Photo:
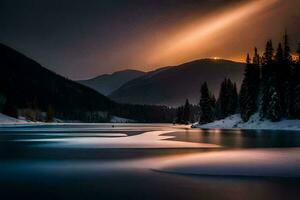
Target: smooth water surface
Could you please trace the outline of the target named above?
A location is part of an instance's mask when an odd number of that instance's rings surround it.
[[[68,124],[64,125],[49,125],[6,127],[0,128],[0,199],[7,199],[159,199],[298,199],[298,191],[300,187],[300,179],[297,175],[300,158],[300,132],[294,131],[253,131],[231,130],[207,130],[191,129],[186,126],[175,126],[167,124]],[[265,167],[274,156],[280,154],[273,164],[275,169],[292,171],[284,173],[289,177],[273,176],[241,176],[226,174],[226,170],[235,169],[243,173],[244,168],[239,168],[239,162],[235,166],[229,165],[225,166],[223,171],[222,165],[230,155],[249,155],[253,161],[252,166],[260,165]],[[201,168],[206,172],[201,174],[177,173],[189,169],[197,170],[198,162],[203,162]],[[216,168],[210,167],[216,161],[211,161],[210,154],[214,157],[219,156]],[[219,170],[217,176],[208,173],[215,172],[214,169]],[[247,161],[241,163],[247,167],[251,170],[251,165],[247,166]],[[284,159],[281,165],[280,158]],[[191,166],[189,162],[195,162]],[[172,172],[168,169],[176,170]]]

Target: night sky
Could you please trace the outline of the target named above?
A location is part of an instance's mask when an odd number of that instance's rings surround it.
[[[83,79],[128,68],[137,69],[147,71],[162,66],[173,65],[199,58],[216,57],[240,61],[244,59],[244,55],[256,45],[262,49],[266,40],[271,38],[277,43],[286,28],[290,34],[293,48],[300,42],[300,0],[294,0],[192,0],[0,0],[0,42],[10,46],[20,51],[39,62],[44,66],[58,73],[73,79]]]

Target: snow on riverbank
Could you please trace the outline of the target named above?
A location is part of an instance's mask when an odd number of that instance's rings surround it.
[[[43,125],[41,124],[48,125],[59,125],[73,123],[73,124],[77,122],[64,122],[64,121],[59,119],[55,119],[55,122],[51,123],[41,122],[36,122],[28,121],[20,119],[15,119],[17,118],[10,117],[1,113],[0,114],[0,127],[8,127],[16,125],[33,125],[31,124],[38,125],[36,124]],[[115,116],[113,116],[110,123],[133,123],[136,121],[129,119],[123,118]],[[76,123],[81,123],[79,122],[78,122]]]
[[[24,120],[20,120],[12,117],[10,117],[1,113],[0,114],[0,124],[11,124],[9,125],[14,124],[21,124],[28,123],[28,122]]]
[[[112,117],[110,122],[113,123],[133,123],[136,121],[129,119],[120,117],[114,116]]]
[[[250,118],[248,122],[243,122],[239,114],[236,114],[228,117],[224,119],[220,120],[210,123],[201,125],[199,124],[195,124],[191,127],[196,128],[202,128],[206,129],[206,128],[227,129],[237,128],[244,129],[251,129],[272,130],[300,130],[300,120],[284,120],[277,122],[272,122],[268,120],[261,120],[258,113],[256,113]]]

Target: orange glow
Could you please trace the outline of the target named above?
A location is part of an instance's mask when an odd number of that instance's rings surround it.
[[[216,14],[211,16],[205,17],[205,19],[197,22],[193,22],[187,27],[178,30],[185,30],[178,33],[175,33],[173,37],[164,42],[158,47],[159,51],[155,51],[151,58],[154,63],[167,64],[173,64],[187,61],[191,59],[202,57],[200,53],[205,53],[206,50],[215,44],[216,37],[220,40],[222,40],[222,34],[228,34],[228,28],[231,28],[237,26],[242,23],[248,23],[245,22],[247,18],[256,14],[262,11],[276,3],[280,0],[255,0],[252,1],[234,8],[234,9],[231,8],[226,10],[220,14]],[[245,60],[240,57],[236,60]],[[199,46],[201,47],[199,52]]]

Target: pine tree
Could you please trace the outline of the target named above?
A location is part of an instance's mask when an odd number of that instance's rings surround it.
[[[177,108],[176,117],[176,121],[175,119],[176,123],[181,124],[183,123],[183,107],[181,106]]]
[[[294,85],[293,94],[293,98],[294,96],[292,103],[293,104],[292,108],[293,112],[293,116],[298,119],[300,119],[300,78],[299,80],[300,74],[300,42],[297,50],[298,56],[298,60],[296,64],[295,63],[295,67],[293,75],[293,87]]]
[[[291,49],[289,45],[289,37],[287,33],[287,31],[285,31],[284,37],[283,42],[284,40],[284,61],[288,63],[291,63],[292,62]]]
[[[215,119],[215,108],[214,106],[215,102],[213,95],[212,96],[209,90],[206,82],[204,82],[201,87],[201,96],[199,106],[200,104],[200,118],[199,123],[202,124],[213,122]]]
[[[239,102],[239,95],[237,90],[236,83],[233,84],[232,93],[232,100],[231,107],[230,111],[231,109],[230,113],[233,114],[237,113]]]
[[[287,42],[287,35],[285,35],[284,38],[284,50],[282,47],[281,43],[279,43],[275,57],[275,65],[274,63],[275,68],[273,72],[272,77],[273,80],[275,85],[274,85],[277,89],[279,97],[283,116],[289,116],[290,114],[290,109],[292,96],[292,92],[291,87],[292,89],[291,78],[291,62],[290,49]]]
[[[283,49],[283,64],[282,69],[283,79],[284,83],[281,89],[282,94],[283,106],[283,114],[286,116],[291,118],[293,114],[293,97],[294,99],[293,89],[295,86],[292,79],[292,66],[293,62],[291,53],[291,49],[289,45],[289,37],[287,33],[287,31],[286,30],[283,39],[284,48]]]
[[[187,124],[190,122],[190,104],[187,98],[186,100],[183,111],[183,121],[186,125]]]
[[[214,113],[213,111],[214,114],[214,117],[212,118],[216,118],[216,105],[217,101],[214,94],[211,94],[210,97],[211,104],[213,109],[214,109]]]
[[[298,57],[298,63],[300,63],[300,44],[299,42],[297,51]]]
[[[294,88],[294,93],[295,97],[294,100],[294,104],[293,109],[295,118],[300,119],[300,84],[298,85]]]
[[[221,84],[219,96],[217,103],[217,118],[220,119],[226,118],[228,116],[236,113],[237,109],[238,102],[238,98],[237,91],[235,91],[234,85],[230,79],[225,78],[225,79]]]
[[[268,83],[267,81],[265,87],[268,87],[269,89],[266,93],[268,100],[265,105],[266,113],[265,117],[273,121],[277,121],[281,119],[281,118],[286,112],[287,102],[286,104],[285,98],[286,92],[283,90],[286,90],[286,83],[285,78],[286,78],[284,70],[284,54],[281,43],[279,43],[276,53],[274,62],[271,66],[272,71],[271,69],[269,76],[270,76]]]
[[[246,64],[251,64],[251,59],[249,53],[247,53],[246,62]]]
[[[284,54],[281,43],[279,43],[278,46],[275,56],[275,61],[282,64],[284,60]]]
[[[282,93],[282,87],[284,84],[285,80],[284,71],[283,73],[284,63],[284,55],[281,43],[279,43],[278,46],[275,56],[274,69],[272,70],[272,74],[271,76],[273,83],[278,90],[281,103],[281,106],[283,103],[282,97],[281,99]]]
[[[272,40],[269,40],[266,45],[265,51],[264,53],[263,62],[265,65],[269,65],[273,63],[273,59],[274,51]]]
[[[259,54],[258,55],[258,50],[255,46],[254,50],[253,63],[253,65],[260,66],[260,59],[261,61]],[[250,57],[248,58],[247,59],[247,60],[251,58]],[[249,56],[249,55],[250,54],[246,55]],[[248,64],[248,61],[247,62]]]
[[[269,105],[267,111],[267,115],[268,119],[269,119],[274,122],[279,121],[281,118],[281,112],[280,101],[278,93],[275,87],[270,87],[270,91],[269,94],[271,95]]]
[[[251,116],[251,115],[255,113],[257,109],[257,105],[259,88],[260,76],[259,69],[259,65],[260,59],[256,49],[255,47],[254,53],[253,64],[251,64],[250,57],[248,53],[246,61],[247,63],[245,69],[243,82],[242,82],[239,99],[240,107],[241,119],[242,117],[243,121],[248,121]]]
[[[274,51],[273,47],[272,42],[273,41],[269,40],[266,45],[265,51],[264,53],[262,66],[261,71],[262,76],[261,87],[261,92],[262,94],[260,98],[260,103],[259,107],[260,113],[260,117],[262,118],[266,117],[267,113],[267,108],[269,104],[270,96],[269,97],[270,85],[270,77],[272,76],[273,58]]]
[[[254,93],[256,100],[256,108],[255,110],[257,111],[259,104],[260,95],[261,89],[261,65],[262,59],[258,52],[257,48],[255,46],[254,50],[253,63],[252,62],[253,71],[253,75],[252,77],[253,79],[251,84],[253,88]]]
[[[219,96],[217,102],[217,106],[218,114],[217,118],[219,119],[223,119],[228,116],[227,110],[226,108],[228,103],[227,86],[227,79],[225,79],[221,84],[220,90],[219,92]]]

